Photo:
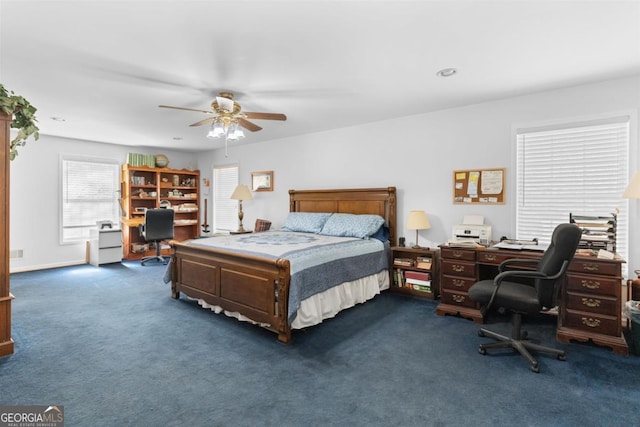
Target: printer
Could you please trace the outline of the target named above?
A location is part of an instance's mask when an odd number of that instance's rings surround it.
[[[469,242],[474,242],[486,246],[490,245],[492,232],[491,225],[485,224],[482,216],[472,215],[464,216],[463,224],[455,225],[453,226],[452,235],[452,242],[460,243]]]

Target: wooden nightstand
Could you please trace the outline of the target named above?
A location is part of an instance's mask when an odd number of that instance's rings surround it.
[[[395,246],[391,248],[390,271],[391,276],[390,287],[391,291],[427,299],[436,299],[439,295],[439,277],[438,273],[439,255],[439,249],[421,248],[416,248]]]

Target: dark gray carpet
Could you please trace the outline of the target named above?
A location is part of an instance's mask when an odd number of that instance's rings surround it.
[[[616,356],[608,349],[585,344],[562,345],[554,341],[554,320],[543,315],[527,328],[532,338],[567,349],[567,362],[540,355],[541,374],[532,373],[521,357],[510,353],[481,356],[476,346],[487,339],[477,336],[478,325],[462,318],[435,315],[436,303],[385,293],[309,330],[295,332],[290,346],[278,343],[274,334],[245,323],[206,311],[191,301],[170,299],[170,287],[162,282],[163,267],[130,262],[97,268],[89,265],[12,275],[14,355],[0,359],[0,405],[64,405],[66,426],[301,426],[546,425],[569,426],[638,425],[640,418],[640,356]],[[489,326],[508,333],[509,327],[496,317]]]

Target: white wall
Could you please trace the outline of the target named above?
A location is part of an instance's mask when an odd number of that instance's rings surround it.
[[[287,139],[262,142],[229,148],[229,158],[224,158],[224,149],[200,157],[198,166],[203,176],[210,178],[213,165],[238,163],[240,167],[240,182],[249,184],[251,171],[274,170],[275,192],[256,192],[254,200],[244,203],[245,225],[252,226],[257,217],[270,219],[275,227],[281,226],[288,212],[288,189],[380,187],[396,186],[398,190],[398,236],[406,236],[408,242],[415,242],[415,232],[404,229],[409,210],[420,209],[428,213],[432,229],[420,232],[420,243],[435,245],[446,241],[450,236],[452,226],[461,222],[464,214],[481,214],[492,227],[494,240],[504,235],[515,236],[515,191],[514,187],[515,127],[591,118],[604,114],[625,112],[632,115],[632,153],[630,173],[638,169],[638,153],[637,112],[640,107],[640,75],[632,78],[621,79],[512,98],[365,125]],[[507,168],[506,201],[505,205],[453,205],[452,200],[452,173],[454,169]],[[640,235],[638,201],[631,201],[631,242],[637,242]],[[640,269],[640,249],[631,244],[630,266]]]
[[[515,235],[515,196],[513,184],[514,129],[518,126],[537,125],[565,120],[585,119],[604,114],[624,112],[633,114],[630,174],[639,168],[638,153],[637,112],[640,107],[640,76],[546,92],[349,128],[291,138],[230,147],[227,159],[222,149],[196,155],[165,152],[171,160],[171,167],[189,167],[196,161],[202,177],[211,179],[213,165],[236,163],[240,165],[240,182],[250,184],[251,171],[273,170],[275,191],[254,193],[254,201],[244,202],[245,224],[251,228],[257,217],[271,219],[274,228],[281,226],[288,212],[288,189],[381,187],[396,186],[398,190],[398,232],[410,242],[415,241],[415,232],[404,230],[408,210],[421,209],[428,211],[432,229],[420,232],[420,244],[436,245],[449,239],[452,225],[459,223],[465,214],[481,214],[493,228],[493,238]],[[11,166],[11,249],[24,249],[24,258],[11,260],[11,271],[50,267],[85,262],[85,245],[60,246],[58,242],[59,153],[74,153],[113,158],[123,162],[128,152],[157,153],[148,149],[121,146],[43,136],[38,142],[30,141]],[[507,168],[506,201],[504,205],[482,206],[453,205],[452,200],[452,171],[457,169],[498,168]],[[631,204],[630,242],[640,240],[639,202],[634,200]],[[631,243],[629,266],[640,269],[640,250]],[[212,224],[212,212],[210,208],[208,222]]]
[[[148,148],[131,147],[55,137],[43,135],[38,141],[29,140],[26,146],[19,149],[19,153],[15,160],[11,162],[10,227],[10,250],[23,249],[23,258],[10,258],[10,270],[13,272],[85,263],[86,255],[86,244],[60,244],[60,215],[59,202],[61,193],[60,156],[64,154],[83,155],[115,160],[123,164],[129,152],[152,154],[165,153],[170,159],[170,167],[177,168],[195,167],[196,162],[193,155],[165,150],[161,151]]]

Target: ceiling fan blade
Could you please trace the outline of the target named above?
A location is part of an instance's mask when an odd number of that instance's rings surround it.
[[[217,118],[215,117],[210,117],[197,122],[190,125],[188,125],[192,127],[196,126],[200,126],[211,122],[215,120]]]
[[[160,108],[165,108],[182,110],[191,111],[200,112],[208,114],[213,114],[213,112],[204,110],[194,109],[182,107],[169,106],[165,105],[159,105]]]
[[[274,120],[278,120],[285,121],[287,118],[285,114],[273,113],[248,112],[243,112],[243,114],[245,114],[247,118],[253,119]]]
[[[254,132],[258,131],[262,129],[261,127],[253,123],[246,120],[247,119],[240,118],[239,120],[239,124],[244,128],[250,131]]]

